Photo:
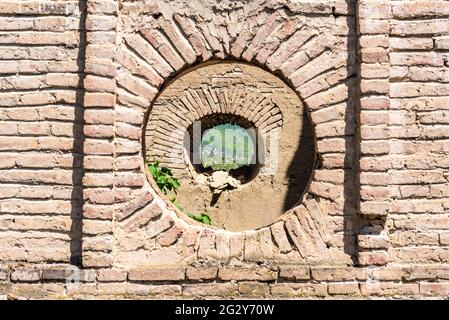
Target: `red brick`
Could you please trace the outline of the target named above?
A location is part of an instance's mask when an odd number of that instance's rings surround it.
[[[269,295],[269,285],[266,283],[243,281],[245,282],[239,282],[238,287],[239,285],[239,292],[244,295],[247,295],[257,297],[264,297],[268,295]]]
[[[102,269],[104,270],[99,270],[97,274],[97,280],[100,282],[121,282],[126,281],[127,277],[127,272],[126,270],[116,269]]]
[[[41,277],[41,273],[40,270],[36,269],[28,268],[15,268],[11,273],[11,280],[13,281],[26,282],[35,282],[39,281]]]
[[[359,284],[357,283],[348,283],[342,282],[344,283],[329,283],[328,286],[328,291],[330,295],[343,295],[356,296],[360,294]]]
[[[223,297],[232,296],[236,296],[238,289],[238,285],[235,283],[210,283],[206,284],[183,284],[183,295],[188,296],[214,296]]]
[[[328,289],[326,284],[322,283],[279,283],[270,285],[270,290],[273,297],[296,297],[294,298],[303,297],[326,297]]]
[[[379,282],[372,283],[360,283],[361,294],[368,296],[397,296],[395,295],[404,296],[415,296],[419,294],[419,289],[418,284],[411,284],[413,283],[407,284],[401,283]]]
[[[187,266],[186,275],[187,279],[194,280],[211,280],[216,278],[218,273],[218,268],[216,267],[205,267],[197,266],[199,267],[192,266],[188,267]]]
[[[423,282],[419,283],[419,290],[422,295],[429,296],[436,296],[445,297],[449,295],[449,283],[438,283]]]
[[[177,267],[166,267],[164,268],[146,268],[130,269],[128,273],[128,279],[132,281],[165,281],[169,280],[173,281],[184,280],[185,278],[185,268]]]
[[[266,281],[277,280],[277,271],[266,268],[256,267],[253,268],[249,267],[219,267],[218,277],[223,280],[249,280]]]
[[[282,265],[278,268],[280,268],[279,273],[279,278],[281,278],[291,280],[306,280],[310,279],[310,268],[308,267],[302,266]]]

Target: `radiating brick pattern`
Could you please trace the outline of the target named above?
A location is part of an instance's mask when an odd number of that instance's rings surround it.
[[[258,63],[267,70],[276,73],[291,85],[309,108],[317,141],[317,150],[322,161],[313,178],[306,198],[316,206],[302,206],[282,217],[276,226],[236,234],[220,230],[206,229],[177,213],[172,212],[175,208],[158,200],[149,183],[138,179],[145,175],[145,167],[137,168],[132,174],[127,167],[116,168],[116,175],[123,175],[133,185],[115,185],[115,202],[132,202],[146,192],[154,194],[156,203],[163,207],[161,216],[152,217],[137,211],[119,223],[116,235],[117,243],[116,263],[137,265],[178,264],[193,260],[229,262],[233,260],[253,262],[270,261],[294,261],[298,263],[316,263],[334,260],[340,263],[350,263],[355,248],[353,220],[355,213],[355,196],[346,191],[355,184],[355,175],[351,174],[353,163],[349,158],[355,149],[355,104],[356,80],[355,53],[356,45],[354,12],[347,12],[342,5],[336,15],[331,4],[314,5],[309,3],[288,7],[291,12],[282,7],[272,11],[261,7],[247,14],[227,16],[224,10],[206,11],[198,16],[194,10],[158,14],[164,7],[138,5],[134,2],[123,1],[119,16],[120,30],[116,59],[117,69],[117,89],[115,155],[138,156],[141,151],[141,138],[149,111],[156,120],[166,114],[169,125],[159,128],[163,137],[179,128],[186,128],[194,121],[214,111],[229,112],[253,119],[245,110],[228,110],[233,104],[223,100],[227,97],[238,97],[243,90],[235,86],[232,91],[216,92],[214,88],[208,88],[206,93],[192,90],[180,93],[178,99],[171,101],[169,106],[155,101],[158,91],[187,67],[214,59],[237,59],[250,63]],[[178,140],[150,136],[159,151],[175,153],[174,146],[182,147],[180,134]],[[252,111],[255,119],[267,119],[263,112],[273,109],[273,105],[268,101]],[[141,226],[129,233],[127,221],[134,226],[137,222]],[[278,122],[260,122],[262,128],[269,128]],[[309,10],[313,11],[317,16],[308,15]],[[155,126],[151,120],[147,126]],[[145,9],[152,13],[144,15]]]
[[[159,160],[165,156],[169,160],[167,164],[161,163],[170,167],[174,164],[180,166],[179,162],[183,159],[185,132],[197,121],[214,114],[228,114],[238,116],[254,124],[254,128],[268,137],[277,129],[282,128],[283,120],[281,110],[272,100],[269,93],[262,93],[258,90],[245,85],[236,83],[231,86],[215,87],[211,85],[198,88],[190,88],[178,93],[174,100],[159,98],[152,107],[151,111],[153,116],[149,118],[146,128],[146,136],[147,150],[151,150],[152,155]],[[236,71],[236,75],[231,75],[238,79],[239,75]],[[224,82],[231,80],[225,78]]]

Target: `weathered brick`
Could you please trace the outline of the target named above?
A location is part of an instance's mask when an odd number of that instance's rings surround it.
[[[359,235],[357,236],[358,242],[358,246],[363,249],[386,249],[389,247],[389,243],[388,238],[386,235]]]
[[[358,258],[360,265],[385,265],[388,261],[388,254],[384,251],[374,251],[372,252],[359,252],[358,257]]]
[[[363,34],[371,35],[380,34],[388,34],[389,30],[389,25],[387,20],[378,20],[366,19],[362,19],[359,21],[360,31]]]
[[[390,265],[390,264],[384,267],[372,268],[371,268],[366,271],[367,275],[367,278],[372,280],[379,281],[393,281],[397,282],[402,280],[404,275],[403,268],[400,266]]]
[[[153,196],[152,194],[148,192],[144,192],[130,201],[126,203],[119,207],[116,214],[118,221],[121,221],[146,205],[151,201],[153,200]]]
[[[169,284],[171,285],[153,285],[149,286],[149,293],[150,295],[161,296],[165,296],[171,298],[175,296],[178,296],[182,294],[182,286],[180,285],[175,285]]]
[[[5,267],[0,267],[0,281],[4,281],[8,279],[9,277],[9,270]]]
[[[185,268],[177,267],[167,267],[165,268],[148,268],[130,269],[128,272],[128,279],[132,281],[165,281],[169,280],[174,281],[185,280]]]
[[[344,281],[357,280],[362,281],[366,279],[366,272],[364,268],[348,267],[311,267],[311,275],[312,279],[319,281]]]
[[[419,264],[412,266],[407,266],[402,268],[403,275],[404,279],[408,281],[425,280],[436,280],[440,279],[445,280],[449,280],[449,267],[445,265],[438,266],[426,265],[420,265]]]
[[[191,280],[208,280],[215,279],[217,276],[218,272],[218,268],[216,267],[204,267],[200,266],[196,267],[195,266],[191,266],[186,268],[186,277]]]
[[[188,296],[220,296],[218,297],[234,296],[238,293],[238,285],[235,283],[211,283],[209,284],[184,284],[182,287],[183,295]]]
[[[361,47],[364,48],[374,48],[378,47],[383,48],[388,48],[390,44],[389,43],[389,38],[385,35],[361,35],[359,38],[359,42]]]
[[[183,229],[175,225],[167,231],[159,240],[158,238],[158,243],[162,246],[170,246],[177,242],[177,240],[181,237],[183,233]]]
[[[419,287],[417,283],[413,284],[412,283],[408,284],[401,283],[379,282],[375,282],[373,283],[360,283],[360,289],[362,295],[373,296],[397,296],[395,295],[404,296],[415,296],[419,294]]]
[[[445,50],[449,49],[449,37],[445,36],[441,36],[443,37],[436,37],[435,40],[435,47],[436,49]]]
[[[161,208],[155,204],[151,204],[136,212],[131,217],[124,221],[123,228],[129,232],[146,225],[153,219],[161,216],[162,212]],[[167,224],[162,224],[162,222],[154,222],[154,226],[149,225],[148,229],[152,230],[151,232],[151,236],[154,236],[159,233],[163,231],[162,229]],[[165,219],[161,221],[167,221]],[[171,222],[167,222],[168,225]]]
[[[84,106],[87,107],[113,107],[115,103],[115,96],[114,94],[106,93],[90,92],[86,92],[84,96]]]
[[[251,231],[253,232],[248,232],[245,234],[244,247],[244,256],[245,260],[250,261],[259,261],[264,260],[263,254],[261,250],[261,245],[257,236],[257,232]]]
[[[275,284],[271,284],[270,287],[271,293],[274,297],[278,296],[283,297],[293,297],[297,298],[302,297],[325,297],[327,294],[327,285],[323,283],[279,283]]]
[[[174,223],[173,219],[172,218],[168,216],[164,216],[158,220],[150,223],[147,228],[147,233],[150,238],[156,237],[158,235],[171,227]]]
[[[129,295],[148,296],[150,293],[150,287],[149,285],[133,283],[126,283],[120,282],[116,283],[113,282],[109,283],[98,283],[98,293],[101,294],[101,293],[111,295],[122,295],[129,296]]]
[[[400,21],[393,21],[391,24],[391,34],[401,36],[430,35],[444,33],[448,26],[449,22],[448,20],[438,19],[426,19],[422,20]]]
[[[428,38],[399,38],[394,37],[396,38],[390,38],[390,46],[392,49],[407,50],[425,50],[425,49],[429,50],[433,49],[433,43],[432,39]]]
[[[328,286],[328,291],[330,295],[344,295],[355,296],[360,294],[359,284],[357,283],[349,283],[343,282],[345,283],[329,283]]]
[[[230,267],[220,267],[218,273],[218,277],[223,280],[249,280],[266,281],[277,280],[277,271],[272,269],[257,267],[234,267],[228,266]]]
[[[446,16],[449,12],[449,8],[448,4],[444,1],[421,1],[411,2],[401,1],[403,2],[392,3],[392,13],[394,18],[398,18],[403,19],[410,18],[431,17]]]
[[[11,273],[11,280],[13,281],[26,282],[35,282],[39,281],[41,277],[41,273],[40,270],[36,269],[28,268],[15,268]]]
[[[83,250],[92,251],[101,251],[108,252],[113,250],[114,244],[114,238],[112,235],[108,234],[109,235],[104,235],[92,237],[86,237],[83,239],[82,246]]]
[[[419,290],[422,295],[429,296],[436,296],[445,297],[449,295],[449,284],[447,283],[436,283],[426,282],[423,282],[419,283]]]
[[[390,206],[388,202],[384,201],[365,201],[360,204],[360,210],[362,214],[366,215],[385,216],[389,211]]]
[[[281,253],[285,253],[290,252],[292,248],[291,247],[289,240],[288,240],[286,231],[283,222],[279,222],[271,226],[271,232],[275,242]]]
[[[42,280],[50,280],[69,281],[70,279],[77,280],[83,282],[94,282],[96,277],[95,270],[82,270],[74,268],[71,265],[66,267],[59,267],[43,269],[42,272]]]
[[[127,277],[127,272],[126,270],[116,269],[102,269],[104,270],[99,270],[97,273],[97,280],[100,282],[121,282],[126,281]]]
[[[113,263],[113,257],[111,253],[87,251],[83,251],[83,266],[87,268],[92,267],[97,267],[95,268],[104,267],[110,267]]]
[[[269,293],[269,285],[266,283],[243,281],[245,282],[239,282],[238,287],[240,289],[238,289],[241,294],[246,295],[257,297],[263,297],[268,295]]]
[[[83,232],[88,235],[94,235],[112,233],[112,226],[111,222],[107,221],[88,220],[84,220],[83,223]]]
[[[279,268],[279,278],[281,278],[291,280],[306,280],[310,279],[310,269],[309,267],[301,266],[285,265],[281,265]]]

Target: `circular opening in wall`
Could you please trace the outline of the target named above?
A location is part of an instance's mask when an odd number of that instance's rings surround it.
[[[261,167],[264,156],[264,147],[259,147],[262,143],[262,138],[252,122],[238,115],[217,113],[203,117],[199,121],[195,121],[188,129],[184,138],[184,151],[197,181],[205,183],[212,189],[235,189],[248,183],[256,177]]]
[[[155,101],[149,114],[145,133],[146,155],[150,165],[156,163],[161,168],[158,187],[168,183],[167,196],[181,212],[186,221],[200,220],[215,227],[233,231],[256,229],[273,224],[287,211],[299,203],[307,190],[313,171],[316,156],[314,130],[304,106],[295,92],[278,77],[256,66],[232,61],[223,61],[200,65],[181,74],[167,85]]]

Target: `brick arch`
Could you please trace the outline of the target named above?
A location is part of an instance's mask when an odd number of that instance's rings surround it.
[[[117,67],[114,147],[116,156],[115,165],[114,215],[117,223],[116,238],[145,228],[147,236],[158,241],[163,246],[182,244],[188,260],[193,255],[199,258],[228,260],[233,257],[246,260],[277,259],[283,254],[294,261],[305,262],[329,259],[328,248],[329,237],[325,223],[329,211],[341,209],[343,201],[343,182],[341,169],[317,170],[310,184],[307,200],[271,226],[257,230],[237,233],[205,228],[182,220],[172,210],[167,210],[166,203],[145,178],[147,171],[143,162],[143,150],[141,141],[147,113],[163,87],[179,73],[198,64],[213,60],[235,59],[255,64],[277,75],[290,85],[300,97],[309,111],[318,141],[317,152],[321,154],[341,150],[347,128],[345,123],[346,109],[345,103],[349,96],[348,87],[353,84],[352,71],[346,64],[347,57],[343,51],[335,50],[335,46],[347,49],[333,37],[321,34],[306,26],[300,26],[276,12],[270,15],[263,14],[254,22],[257,27],[242,28],[242,32],[234,34],[212,23],[201,23],[191,17],[177,14],[170,20],[154,19],[152,27],[143,27],[135,31],[122,33],[114,58]],[[128,170],[126,160],[134,161],[134,170]],[[333,122],[331,126],[320,124],[329,121]],[[136,156],[140,156],[139,165],[136,165]]]
[[[186,129],[191,125],[192,121],[199,120],[204,117],[216,113],[231,114],[243,117],[254,124],[258,129],[270,130],[274,125],[282,126],[282,117],[279,109],[268,96],[262,95],[254,89],[246,88],[242,85],[231,88],[224,88],[220,90],[210,87],[205,88],[184,90],[175,100],[169,103],[170,110],[181,112],[178,117],[166,120],[180,121],[180,128]],[[273,115],[274,119],[266,119],[269,114]],[[251,108],[246,106],[254,101],[254,103]]]
[[[170,163],[175,164],[172,169],[179,170],[185,159],[183,157],[184,133],[190,129],[193,123],[214,114],[225,114],[242,118],[250,123],[269,140],[270,133],[283,125],[283,116],[280,109],[275,103],[269,93],[262,93],[258,90],[240,83],[236,83],[231,87],[223,87],[217,88],[210,85],[205,85],[200,87],[183,89],[175,99],[167,101],[158,97],[145,116],[146,126],[150,128],[159,128],[152,134],[146,133],[143,138],[146,149],[153,148],[156,154],[171,159]],[[237,62],[237,60],[215,60],[201,63],[176,76],[170,83],[180,78],[196,68],[205,67],[223,62]],[[240,71],[232,76],[239,79]],[[157,114],[151,118],[150,113]],[[165,88],[159,91],[164,92]],[[164,116],[156,116],[160,114]]]

